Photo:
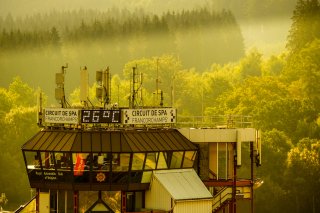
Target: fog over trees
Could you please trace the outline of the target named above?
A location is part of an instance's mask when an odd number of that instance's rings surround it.
[[[94,0],[90,7],[84,8],[84,1],[79,1],[79,8],[69,8],[67,4],[57,3],[63,10],[45,8],[35,13],[15,13],[7,14],[1,6],[0,15],[0,68],[1,72],[0,85],[0,148],[0,168],[6,172],[0,172],[0,192],[6,193],[8,200],[6,208],[13,209],[27,201],[31,197],[20,146],[39,130],[36,124],[36,95],[40,88],[45,92],[45,102],[47,106],[57,104],[53,98],[55,85],[54,76],[65,63],[69,64],[66,75],[67,98],[70,104],[77,104],[79,100],[79,75],[80,67],[87,66],[90,74],[91,100],[95,99],[93,92],[95,88],[94,81],[95,71],[109,66],[112,74],[112,87],[111,102],[117,102],[121,106],[128,106],[132,66],[137,66],[138,70],[144,74],[143,89],[145,105],[155,105],[154,96],[156,78],[160,80],[159,87],[164,93],[164,105],[177,107],[179,115],[222,115],[236,114],[253,116],[254,127],[262,130],[263,151],[262,166],[255,170],[255,175],[264,180],[264,184],[255,191],[255,212],[320,212],[319,180],[320,174],[320,59],[320,4],[318,0],[277,1],[265,0],[263,5],[259,0],[234,1],[191,1],[182,9],[174,10],[180,1],[142,1],[137,1],[137,5],[145,3],[147,10],[128,4],[126,10],[118,6],[126,1],[109,1],[112,6],[106,10],[94,8]],[[251,37],[266,35],[266,30],[273,30],[267,23],[276,23],[278,17],[289,17],[290,25],[279,50],[276,54],[267,55],[259,47],[253,48],[247,44],[248,38],[241,23],[250,23],[245,30],[249,32],[251,26],[261,26],[260,30]],[[2,0],[3,5],[11,9],[12,3]],[[155,11],[157,5],[160,11],[152,12],[151,7]],[[171,99],[174,88],[174,100]]]

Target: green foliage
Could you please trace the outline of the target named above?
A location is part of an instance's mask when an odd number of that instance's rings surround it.
[[[320,201],[319,198],[320,194],[319,191],[320,183],[319,179],[320,175],[320,140],[305,138],[300,140],[298,144],[293,148],[292,148],[288,154],[288,167],[286,171],[287,189],[290,193],[288,193],[289,197],[294,200],[295,208],[299,211],[304,211],[311,212],[319,208],[318,206]]]
[[[293,20],[290,32],[288,39],[287,47],[289,51],[293,54],[298,52],[308,44],[314,39],[320,37],[320,30],[319,32],[320,24],[320,5],[318,0],[298,0],[296,7],[293,14],[292,20]]]
[[[17,106],[34,106],[36,103],[36,96],[35,91],[31,88],[18,77],[17,76],[9,86],[9,90],[8,90],[10,98],[12,98],[12,100],[16,107]]]
[[[262,55],[256,50],[252,50],[244,59],[241,60],[240,65],[240,69],[241,77],[244,79],[251,77],[257,76],[257,77],[261,76],[262,72],[261,69],[261,59]]]
[[[35,105],[36,101],[35,96],[35,91],[26,84],[19,78],[15,78],[8,89],[2,88],[0,90],[0,99],[1,97],[0,112],[1,115],[0,120],[1,127],[0,132],[0,146],[2,147],[0,155],[0,164],[1,170],[6,172],[0,172],[0,184],[1,192],[5,192],[10,202],[7,204],[8,208],[15,208],[28,200],[29,191],[29,187],[23,159],[21,152],[19,152],[21,145],[34,135],[38,130],[36,123],[36,113],[37,111]]]

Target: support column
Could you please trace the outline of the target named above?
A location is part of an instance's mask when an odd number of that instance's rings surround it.
[[[254,211],[253,195],[254,191],[253,193],[254,176],[254,159],[255,161],[253,142],[250,142],[250,149],[251,165],[251,213],[255,212]]]
[[[78,191],[74,191],[73,200],[74,198],[74,213],[78,213],[79,204],[78,200],[79,202],[79,192]]]
[[[231,209],[231,213],[236,213],[236,188],[237,174],[236,172],[238,160],[237,143],[234,143],[234,158],[233,173],[233,177],[232,194]]]
[[[37,212],[41,211],[38,209],[40,209],[39,206],[39,198],[40,190],[38,187],[36,190],[36,212]]]
[[[122,191],[121,192],[121,213],[125,213],[126,211],[126,192]]]

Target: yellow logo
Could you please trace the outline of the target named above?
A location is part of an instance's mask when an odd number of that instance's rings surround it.
[[[106,177],[104,173],[101,172],[97,174],[96,177],[96,178],[98,182],[102,182],[105,181]]]

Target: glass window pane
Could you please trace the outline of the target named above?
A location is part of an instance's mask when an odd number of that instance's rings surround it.
[[[145,170],[154,169],[156,168],[156,163],[158,155],[158,153],[147,153],[146,163],[145,164],[145,168],[144,168]]]
[[[145,158],[145,154],[143,153],[134,153],[133,156],[132,164],[132,168],[130,169],[135,170],[143,170],[143,166]]]
[[[151,182],[152,172],[153,171],[145,171],[147,172],[143,172],[141,183],[150,183]]]
[[[121,212],[121,191],[102,191],[102,200],[115,212]]]
[[[107,153],[93,153],[93,171],[110,171],[111,158],[111,154]]]
[[[112,160],[112,171],[128,171],[129,169],[130,158],[130,154],[124,153],[120,153],[122,154],[114,154],[113,153],[114,157]]]
[[[71,171],[71,163],[70,154],[68,153],[55,152],[54,155],[54,156],[56,163],[57,170],[66,171]]]
[[[49,152],[40,152],[41,158],[41,163],[44,171],[45,170],[55,170],[54,155],[53,153]]]
[[[218,143],[218,178],[221,179],[227,179],[227,173],[226,175],[227,169],[227,151],[226,147],[227,143]]]
[[[186,151],[185,154],[183,164],[183,168],[188,168],[193,167],[194,162],[196,154],[196,152],[194,151]]]
[[[96,191],[79,191],[79,212],[85,212],[99,199],[98,192]]]
[[[167,157],[166,153],[160,152],[159,155],[158,163],[157,165],[157,169],[166,169],[168,168],[167,163]]]
[[[41,169],[40,164],[40,157],[37,152],[30,152],[26,151],[25,154],[26,159],[27,169],[39,169],[39,170]]]
[[[171,161],[170,168],[181,168],[182,158],[183,156],[183,152],[173,152],[172,155]]]
[[[73,153],[72,155],[74,167],[74,175],[77,176],[82,176],[85,171],[90,171],[91,158],[89,154],[90,153]]]

